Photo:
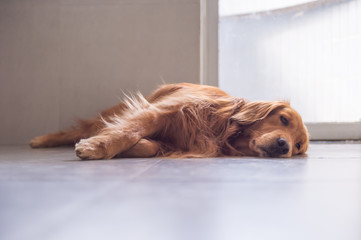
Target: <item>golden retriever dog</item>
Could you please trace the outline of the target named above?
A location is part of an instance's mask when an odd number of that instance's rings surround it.
[[[146,99],[140,94],[130,97],[126,96],[125,101],[100,113],[99,117],[89,120],[80,120],[77,126],[65,131],[37,137],[31,140],[30,144],[32,148],[53,147],[64,145],[75,144],[75,151],[77,156],[82,159],[110,159],[114,157],[208,157],[233,156],[286,157],[305,153],[308,147],[308,132],[300,116],[287,102],[277,101],[272,102],[262,101],[248,101],[244,99],[232,97],[218,88],[210,86],[182,83],[162,86]]]

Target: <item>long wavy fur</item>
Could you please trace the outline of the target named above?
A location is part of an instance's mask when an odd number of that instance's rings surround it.
[[[263,119],[275,109],[284,106],[289,106],[287,102],[250,102],[244,99],[232,97],[215,87],[195,85],[183,83],[179,84],[166,85],[160,88],[147,98],[139,93],[130,96],[126,95],[123,102],[100,113],[99,117],[91,120],[80,120],[78,126],[67,131],[56,134],[42,136],[35,139],[31,142],[32,147],[56,146],[75,143],[81,139],[97,135],[100,132],[110,132],[114,134],[133,134],[126,131],[127,126],[131,126],[132,131],[137,131],[137,129],[148,128],[147,135],[142,137],[158,143],[160,147],[157,155],[168,157],[211,157],[227,155],[241,155],[243,154],[232,146],[232,139],[240,134],[249,126],[258,121]]]

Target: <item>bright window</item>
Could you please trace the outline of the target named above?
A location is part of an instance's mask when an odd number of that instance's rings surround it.
[[[219,23],[219,86],[234,96],[244,97],[251,100],[289,100],[292,106],[300,112],[306,122],[360,122],[361,116],[361,0],[343,1],[262,0],[235,1],[229,0],[220,0],[219,5],[220,16]],[[297,4],[290,7],[290,3]]]

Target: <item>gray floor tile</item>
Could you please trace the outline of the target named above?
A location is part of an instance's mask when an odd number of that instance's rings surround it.
[[[312,143],[307,156],[289,159],[229,158],[201,159],[124,159],[100,161],[77,161],[71,148],[47,149],[31,149],[25,146],[0,146],[0,240],[42,239],[52,240],[63,239],[75,239],[178,240],[204,240],[263,239],[338,239],[361,240],[361,144],[321,143]]]

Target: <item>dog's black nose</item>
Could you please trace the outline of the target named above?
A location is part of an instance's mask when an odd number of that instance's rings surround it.
[[[282,154],[287,154],[289,151],[289,145],[286,139],[281,137],[277,139],[277,148],[279,153]]]

